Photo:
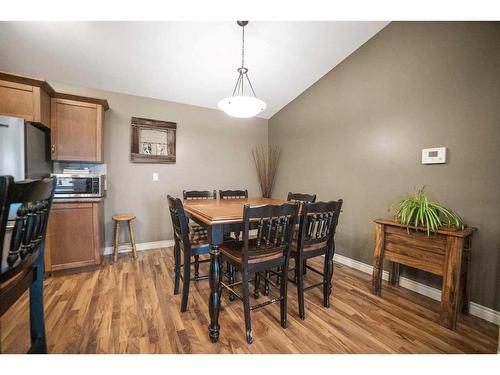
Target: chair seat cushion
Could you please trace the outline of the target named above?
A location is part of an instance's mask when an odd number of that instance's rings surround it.
[[[321,242],[305,245],[303,252],[308,252],[321,249],[326,248],[327,244],[327,241],[321,241]],[[297,248],[298,244],[297,239],[293,239],[293,240],[290,246],[290,252],[293,253],[297,253]]]
[[[279,258],[283,255],[283,247],[278,247],[269,252],[265,250],[267,249],[262,245],[257,247],[257,239],[249,239],[250,256],[248,262],[251,263],[257,263],[271,260]],[[234,240],[232,241],[228,241],[223,243],[220,248],[221,254],[229,260],[238,263],[242,263],[243,251],[243,241],[238,241]]]

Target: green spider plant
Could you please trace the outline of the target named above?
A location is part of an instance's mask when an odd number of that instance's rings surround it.
[[[443,206],[436,202],[430,201],[424,192],[425,186],[420,189],[412,196],[403,199],[397,204],[396,213],[396,219],[409,230],[411,226],[417,228],[420,225],[426,228],[427,235],[429,236],[431,232],[435,232],[439,227],[453,227],[457,229],[463,229],[464,225],[460,216],[450,209]]]

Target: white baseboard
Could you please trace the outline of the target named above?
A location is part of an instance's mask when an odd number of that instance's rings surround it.
[[[141,243],[137,243],[136,246],[137,251],[156,249],[161,248],[170,247],[174,245],[174,240],[161,240],[163,241],[158,241]],[[124,253],[131,252],[132,248],[130,242],[125,244],[121,244],[118,249],[118,253]],[[108,246],[103,249],[103,255],[109,255],[113,254],[114,246]]]
[[[441,290],[429,286],[401,276],[400,281],[400,286],[439,301],[441,300]],[[500,312],[473,302],[470,302],[470,314],[491,322],[500,326]],[[371,274],[373,269],[372,266],[339,254],[335,254],[334,261],[352,268]],[[136,246],[138,251],[148,250],[160,248],[170,247],[174,245],[174,240],[163,240],[161,241],[138,243]],[[119,253],[131,252],[131,244],[124,244],[119,246]],[[109,255],[113,254],[113,246],[104,247],[103,255]],[[383,279],[387,281],[389,276],[387,271],[383,271]]]
[[[400,286],[439,301],[441,300],[441,290],[429,286],[404,277],[400,277]],[[469,312],[472,316],[473,315],[500,326],[500,312],[473,302],[471,302]],[[371,274],[373,269],[372,266],[356,260],[343,256],[339,254],[335,254],[334,261],[352,268]],[[389,277],[388,271],[383,271],[383,279],[387,281]]]

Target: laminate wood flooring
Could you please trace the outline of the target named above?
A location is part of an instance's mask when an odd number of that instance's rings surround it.
[[[245,339],[242,302],[229,302],[227,290],[223,294],[220,316],[221,336],[217,344],[210,343],[207,332],[209,323],[208,304],[209,286],[207,280],[192,283],[187,313],[180,313],[180,295],[173,296],[173,261],[172,248],[141,251],[135,261],[130,254],[121,254],[117,263],[113,263],[111,257],[106,257],[100,267],[94,271],[48,277],[45,281],[46,328],[49,353],[497,353],[498,326],[472,316],[460,316],[457,331],[451,331],[438,324],[439,304],[435,301],[405,289],[389,286],[384,281],[382,297],[371,295],[371,275],[335,263],[331,304],[329,309],[322,307],[322,291],[319,287],[306,292],[306,318],[303,322],[298,316],[295,285],[289,283],[288,329],[281,329],[279,322],[279,303],[252,312],[254,343],[248,346]],[[27,292],[0,320],[1,352],[6,353],[25,352],[29,345],[28,301]],[[320,281],[318,276],[309,271],[306,277],[306,285]],[[308,262],[321,270],[322,259]],[[200,267],[202,273],[206,273],[209,267],[206,263]],[[258,301],[264,301],[267,297],[262,295]]]

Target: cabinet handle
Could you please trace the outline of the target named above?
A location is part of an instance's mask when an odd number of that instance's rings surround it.
[[[54,153],[55,153],[55,145],[52,145],[51,148],[51,152]]]

